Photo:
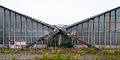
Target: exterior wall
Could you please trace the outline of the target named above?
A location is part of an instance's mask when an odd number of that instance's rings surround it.
[[[27,44],[29,44],[35,41],[41,37],[54,31],[54,28],[43,22],[39,21],[37,21],[37,20],[22,14],[16,12],[1,6],[0,7],[0,45],[9,45],[9,40],[10,42],[10,44],[14,44],[15,41],[26,41]]]
[[[120,24],[120,8],[115,8],[117,9],[114,9],[99,15],[88,19],[77,24],[75,24],[72,26],[67,27],[66,30],[68,32],[74,35],[77,33],[76,37],[77,36],[78,36],[82,39],[94,45],[98,45],[99,46],[101,45],[105,47],[110,46],[110,47],[114,46],[117,47],[117,45],[120,45],[120,36],[119,38],[120,34],[120,26],[119,28]],[[77,44],[76,42],[76,45],[80,45],[82,44]]]

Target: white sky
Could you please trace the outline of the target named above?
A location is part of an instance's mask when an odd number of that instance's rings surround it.
[[[106,11],[117,7],[120,6],[120,0],[0,0],[0,5],[4,6],[13,10],[21,13],[32,17],[47,23],[52,25],[57,24],[63,24],[67,25],[72,24],[76,22],[80,21],[87,18],[98,14]]]

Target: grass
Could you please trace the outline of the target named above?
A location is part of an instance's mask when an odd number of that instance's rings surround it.
[[[98,60],[98,59],[103,60],[107,59],[111,60],[109,59],[114,60],[120,60],[120,48],[116,49],[118,50],[112,49],[103,49],[103,51],[98,51],[92,48],[82,48],[78,49],[70,48],[59,48],[55,50],[56,49],[42,49],[38,48],[36,51],[36,48],[31,49],[27,49],[23,51],[20,51],[20,49],[16,49],[8,48],[10,49],[6,48],[0,48],[0,54],[29,54],[27,55],[31,54],[35,55],[33,54],[39,54],[43,56],[34,58],[32,59],[39,60],[45,60],[43,59],[48,60],[52,59],[57,60],[67,60],[65,59],[72,60],[74,59],[79,60],[84,60],[82,59],[87,60],[89,60],[88,57],[91,57],[91,60],[93,59]],[[13,57],[13,60],[17,59],[15,58],[17,57]]]

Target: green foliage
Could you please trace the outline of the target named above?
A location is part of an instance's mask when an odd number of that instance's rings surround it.
[[[56,39],[51,40],[53,41],[48,41],[48,47],[55,47],[56,46],[57,48],[58,44],[58,40]]]
[[[56,47],[54,46],[59,47],[69,48],[73,47],[72,42],[71,40],[65,41],[59,45],[58,44],[58,40],[56,39],[51,40],[53,41],[48,41],[49,45],[48,43],[48,47]]]
[[[13,56],[12,60],[16,60],[15,56]]]
[[[89,52],[89,53],[94,54],[98,53],[97,52],[97,50],[93,48],[91,48]]]
[[[69,48],[73,47],[72,42],[71,40],[67,40],[69,41],[65,41],[59,45],[60,47]]]

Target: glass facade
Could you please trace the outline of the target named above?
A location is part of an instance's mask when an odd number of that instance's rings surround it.
[[[4,9],[0,7],[0,44],[3,44],[3,21],[4,13]]]
[[[114,44],[120,45],[120,26],[119,28],[120,24],[120,8],[116,8],[116,9],[111,10],[104,13],[91,18],[87,19],[86,20],[73,25],[74,26],[70,26],[66,28],[66,31],[73,34],[74,35],[75,35],[74,32],[76,31],[77,32],[79,37],[87,42],[91,43],[89,44],[102,45],[111,45],[109,46],[116,45]],[[76,26],[78,26],[78,29],[75,30]],[[74,29],[74,30],[70,30],[73,29]]]
[[[1,44],[7,45],[9,44],[9,40],[11,41],[10,43],[13,44],[14,44],[15,41],[26,41],[27,44],[29,44],[37,40],[37,38],[39,39],[41,37],[50,33],[54,31],[54,28],[46,25],[47,24],[40,23],[42,22],[36,21],[36,20],[24,15],[18,13],[10,10],[6,8],[2,7],[0,7],[0,44],[3,45]],[[47,41],[43,42],[46,43],[46,42]]]
[[[66,27],[66,31],[75,36],[79,37],[85,41],[91,44],[100,45],[116,45],[114,44],[120,45],[120,26],[119,28],[120,24],[120,8],[116,8],[116,9],[111,10],[104,13],[91,18],[87,19],[84,21],[80,22],[75,25],[71,26],[67,28]],[[54,31],[54,30],[55,29],[50,26],[41,22],[37,21],[37,20],[21,14],[8,9],[3,7],[0,7],[0,44],[3,44],[8,45],[9,43],[9,39],[12,43],[10,44],[14,44],[15,41],[26,41],[27,44],[29,44],[33,42],[34,42],[41,37],[46,35]],[[65,41],[70,39],[70,41],[71,39],[73,44],[77,44],[81,45],[82,43],[70,38],[66,38],[66,36],[62,35],[63,39],[62,41],[64,41],[65,39]],[[37,43],[40,44],[45,44],[49,41],[46,41],[51,39],[45,39],[47,40]]]

